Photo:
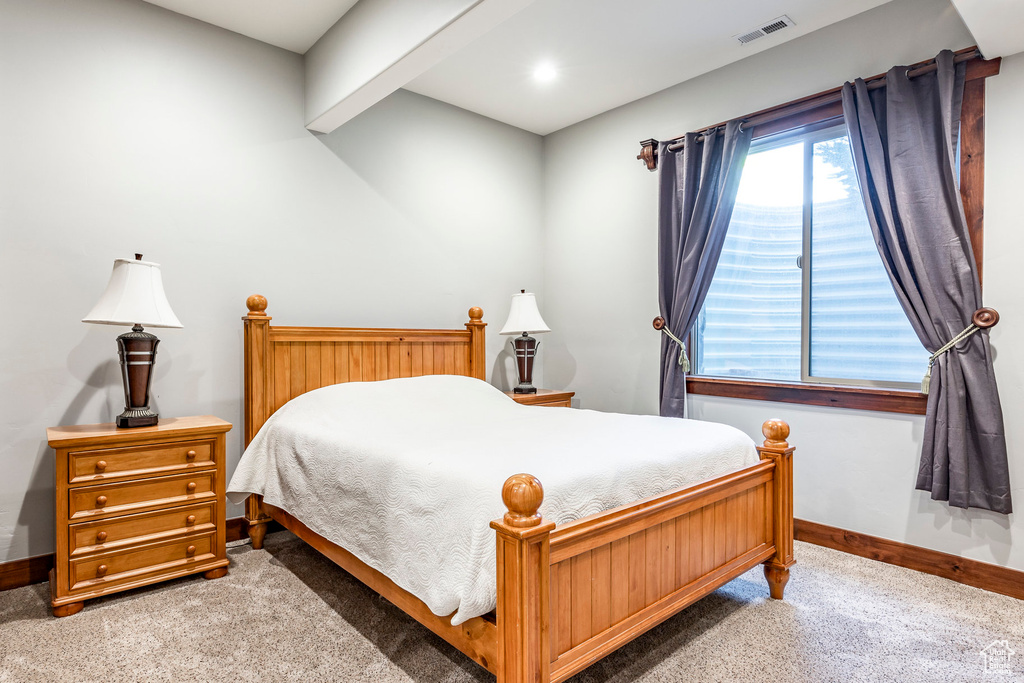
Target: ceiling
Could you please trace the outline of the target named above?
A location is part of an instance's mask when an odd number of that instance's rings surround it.
[[[889,0],[537,0],[493,30],[407,83],[405,88],[506,123],[543,135],[723,66],[880,5]],[[356,3],[351,0],[145,0],[149,2],[302,54]],[[743,46],[734,37],[785,14],[796,24]],[[555,68],[556,78],[543,84],[533,78],[533,72],[543,61]],[[1022,0],[953,0],[965,15],[964,6],[994,2],[1024,7]]]
[[[961,17],[972,33],[979,48],[986,57],[1007,56],[1024,51],[1024,8],[1024,3],[1020,0],[952,0]]]
[[[297,53],[303,54],[358,1],[355,0],[145,0],[150,3]]]
[[[887,0],[609,0],[541,0],[530,5],[486,35],[406,85],[407,89],[533,132],[544,135],[880,5]],[[742,46],[734,37],[786,13],[796,25]],[[531,74],[540,62],[550,62],[558,72],[556,80],[538,84]]]

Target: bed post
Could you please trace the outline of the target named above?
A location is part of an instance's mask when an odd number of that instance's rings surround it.
[[[272,318],[266,314],[267,299],[256,293],[247,299],[248,314],[242,318],[244,326],[244,446],[248,446],[268,417],[270,410],[269,401],[273,369],[270,365],[269,323]],[[262,548],[269,518],[263,511],[261,505],[262,497],[254,494],[246,500],[245,515],[248,525],[248,532],[254,549]]]
[[[502,499],[508,510],[503,519],[491,522],[491,527],[497,531],[497,683],[548,683],[550,679],[549,537],[556,524],[544,522],[538,511],[543,499],[543,487],[538,479],[528,474],[517,474],[507,479],[502,490]]]
[[[468,312],[470,319],[465,325],[470,334],[469,359],[470,376],[486,381],[486,361],[485,328],[487,324],[482,321],[483,313],[481,307],[471,307]]]
[[[776,554],[764,563],[764,573],[769,585],[771,598],[782,599],[785,587],[789,579],[789,568],[796,562],[793,558],[793,486],[792,455],[795,449],[788,444],[786,440],[790,432],[789,424],[779,419],[771,419],[763,422],[762,431],[766,441],[757,449],[762,460],[769,459],[775,463],[773,487],[772,524]]]

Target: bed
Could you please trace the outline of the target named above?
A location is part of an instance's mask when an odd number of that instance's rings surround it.
[[[322,528],[252,494],[245,503],[252,547],[261,548],[268,523],[277,521],[495,675],[500,683],[546,683],[563,681],[740,574],[762,562],[772,598],[781,599],[792,563],[792,449],[787,442],[789,427],[780,420],[768,420],[763,427],[765,441],[757,449],[757,462],[709,480],[679,487],[558,525],[541,516],[545,488],[537,478],[524,472],[507,478],[501,488],[503,514],[489,524],[495,535],[495,611],[483,614],[438,616],[425,602],[351,551],[313,530]],[[440,375],[485,379],[483,313],[473,307],[464,330],[322,328],[270,326],[266,299],[256,294],[247,300],[249,312],[244,318],[245,443],[248,448],[267,421],[293,398],[345,393],[343,389],[306,393],[348,382]],[[540,417],[535,411],[572,411],[565,408],[516,407],[524,419]],[[504,454],[506,472],[518,471],[516,456]]]

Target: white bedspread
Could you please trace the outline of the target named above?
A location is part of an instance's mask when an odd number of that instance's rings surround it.
[[[546,490],[541,512],[546,520],[563,523],[678,487],[692,485],[756,463],[757,455],[751,439],[733,427],[701,421],[519,405],[484,381],[458,376],[429,376],[416,378],[333,385],[301,395],[282,407],[267,421],[244,454],[228,487],[228,498],[240,503],[248,493],[262,494],[266,502],[289,512],[318,534],[343,547],[423,601],[438,616],[453,614],[453,625],[491,611],[496,605],[495,534],[488,524],[506,512],[499,493],[510,475],[523,471],[537,476]]]

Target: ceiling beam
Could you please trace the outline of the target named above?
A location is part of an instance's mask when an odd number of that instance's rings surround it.
[[[531,3],[533,0],[379,0],[372,2],[363,0],[343,16],[305,55],[306,80],[305,97],[306,127],[314,132],[329,133],[452,54],[483,35]]]

